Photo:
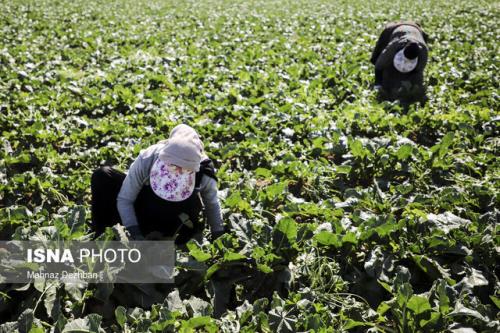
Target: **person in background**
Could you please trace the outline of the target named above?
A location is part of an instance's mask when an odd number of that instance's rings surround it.
[[[203,224],[200,220],[200,213],[203,208],[214,239],[224,233],[219,201],[217,195],[217,181],[212,161],[205,155],[203,144],[195,130],[188,125],[180,124],[172,130],[169,138],[143,150],[131,165],[126,175],[110,166],[102,166],[93,172],[91,179],[92,209],[92,229],[99,235],[108,227],[120,222],[127,229],[132,239],[141,240],[145,238],[174,237],[176,244],[182,244],[203,230]]]
[[[409,21],[402,21],[387,24],[380,36],[371,57],[371,62],[375,67],[375,89],[379,91],[384,99],[394,100],[399,99],[404,102],[425,101],[424,72],[428,58],[427,35],[417,23]]]

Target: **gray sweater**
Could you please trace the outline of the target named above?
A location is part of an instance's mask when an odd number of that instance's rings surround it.
[[[142,150],[137,158],[131,165],[122,186],[117,198],[117,207],[123,224],[126,228],[138,225],[137,219],[134,206],[134,203],[139,193],[144,185],[149,185],[149,179],[150,171],[154,163],[159,158],[159,153],[165,144],[159,143]],[[205,208],[205,213],[212,232],[218,231],[222,231],[223,227],[219,201],[217,195],[217,184],[216,180],[204,174],[201,179],[200,192]]]

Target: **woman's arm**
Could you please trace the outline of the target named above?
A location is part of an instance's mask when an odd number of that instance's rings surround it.
[[[394,57],[398,51],[405,47],[407,43],[407,39],[397,39],[392,41],[387,45],[378,58],[375,64],[375,68],[378,70],[383,70],[392,66]]]
[[[220,204],[217,195],[217,184],[216,180],[209,176],[203,175],[200,186],[200,192],[205,208],[208,223],[210,227],[212,234],[221,234],[224,230],[220,208]]]
[[[391,41],[391,35],[394,30],[397,26],[397,24],[395,23],[388,23],[384,28],[384,29],[381,34],[372,53],[370,60],[373,65],[375,65],[379,57],[383,51]]]
[[[125,228],[136,227],[138,224],[134,206],[134,203],[137,197],[149,175],[149,169],[143,158],[142,154],[140,154],[130,167],[117,198],[117,208],[121,218],[122,223]]]

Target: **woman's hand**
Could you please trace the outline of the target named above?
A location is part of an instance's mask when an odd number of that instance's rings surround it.
[[[139,226],[137,224],[136,226],[132,226],[127,228],[126,229],[131,239],[136,241],[140,241],[145,239],[140,230]]]

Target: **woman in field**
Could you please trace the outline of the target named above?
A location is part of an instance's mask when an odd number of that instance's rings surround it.
[[[203,230],[203,225],[200,221],[200,212],[204,209],[213,239],[224,233],[217,192],[217,184],[213,162],[204,154],[203,144],[195,130],[187,125],[182,124],[177,126],[171,131],[169,139],[153,145],[142,151],[125,174],[108,166],[102,166],[93,173],[91,180],[92,204],[92,226],[98,235],[103,232],[105,227],[118,223],[122,223],[133,239],[140,240],[145,238],[174,237],[177,244],[185,243],[195,234]]]
[[[383,97],[390,100],[398,99],[409,102],[418,101],[422,101],[425,99],[424,76],[424,70],[428,60],[427,38],[426,34],[419,25],[413,22],[398,22],[387,24],[378,41],[372,54],[371,61],[375,66],[375,88],[380,91]]]

